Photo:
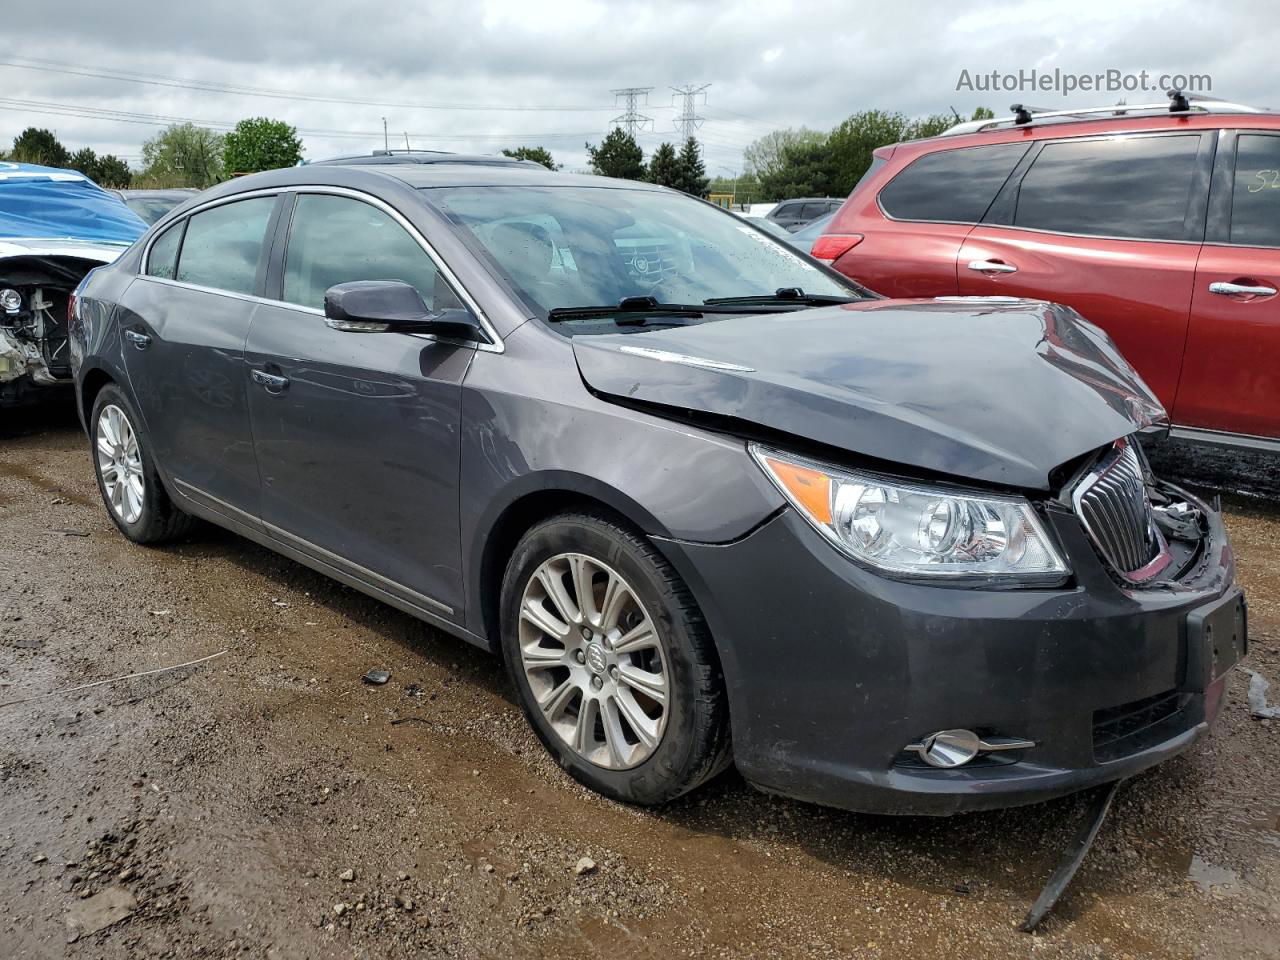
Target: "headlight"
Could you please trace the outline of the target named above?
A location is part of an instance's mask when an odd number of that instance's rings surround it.
[[[916,576],[1037,578],[1062,576],[1068,570],[1031,505],[1024,498],[970,494],[841,469],[752,444],[751,453],[782,493],[818,531],[851,558],[886,572]]]

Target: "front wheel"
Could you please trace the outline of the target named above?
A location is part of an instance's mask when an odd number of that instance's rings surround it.
[[[574,513],[557,516],[538,524],[523,537],[508,567],[502,589],[502,640],[506,662],[528,720],[550,753],[577,780],[615,800],[652,805],[675,798],[715,775],[728,764],[728,715],[722,672],[706,625],[682,579],[643,537],[606,516]]]

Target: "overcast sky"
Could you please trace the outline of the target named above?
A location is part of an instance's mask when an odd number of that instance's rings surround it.
[[[0,143],[6,145],[26,125],[48,126],[71,150],[87,145],[139,164],[142,142],[171,118],[229,126],[243,117],[264,115],[286,120],[300,130],[308,159],[381,147],[384,115],[393,145],[418,147],[487,153],[518,144],[543,145],[571,170],[586,167],[584,140],[598,142],[620,112],[611,89],[651,85],[646,113],[654,123],[640,138],[647,153],[664,139],[676,140],[672,86],[708,84],[699,134],[713,176],[740,171],[742,147],[773,128],[800,125],[828,129],[858,109],[878,108],[916,115],[991,106],[1001,116],[1012,101],[1068,107],[1114,102],[1123,94],[989,93],[956,89],[961,73],[1057,69],[1077,74],[1114,70],[1209,74],[1215,96],[1280,107],[1274,84],[1279,19],[1274,4],[1257,0],[1225,4],[1083,0],[1036,3],[988,2],[804,3],[523,0],[344,3],[333,0],[224,0],[187,11],[185,4],[80,0],[41,4],[6,3],[0,69]]]

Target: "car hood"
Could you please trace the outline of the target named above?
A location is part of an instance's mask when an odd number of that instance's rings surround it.
[[[879,300],[787,313],[731,316],[681,328],[575,337],[572,344],[586,385],[605,398],[732,418],[879,460],[962,478],[1020,488],[1049,490],[1053,468],[1165,417],[1162,406],[1106,335],[1066,306],[1031,300],[945,298],[937,300]]]
[[[16,257],[43,256],[80,258],[106,264],[113,262],[129,247],[128,243],[115,244],[65,238],[0,238],[0,260]]]

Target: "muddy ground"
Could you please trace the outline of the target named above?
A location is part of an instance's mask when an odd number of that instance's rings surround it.
[[[132,547],[110,525],[94,486],[85,442],[71,417],[12,418],[0,431],[0,958],[299,957],[764,957],[1280,957],[1280,722],[1250,719],[1240,670],[1216,733],[1187,754],[1124,786],[1090,857],[1058,911],[1035,937],[1015,930],[1085,808],[1079,799],[951,819],[886,819],[846,814],[760,795],[732,773],[661,811],[630,809],[587,793],[550,764],[522,720],[497,660],[284,559],[213,528],[163,550]],[[1249,665],[1273,680],[1272,701],[1280,697],[1280,513],[1237,503],[1228,515],[1250,601],[1254,648]],[[194,668],[13,704],[38,694],[223,652]],[[392,670],[388,685],[369,688],[359,678],[373,666]],[[583,856],[597,867],[576,875]]]

